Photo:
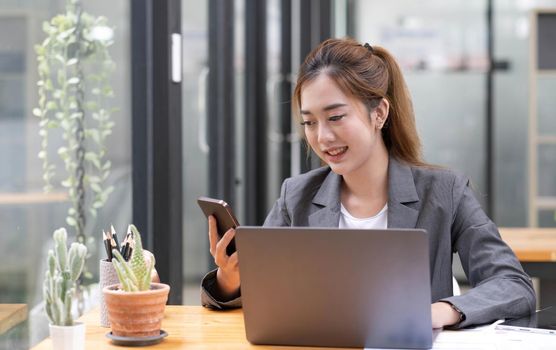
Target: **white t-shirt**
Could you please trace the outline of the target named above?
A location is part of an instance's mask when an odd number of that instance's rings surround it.
[[[343,205],[341,205],[341,213],[339,225],[339,228],[347,228],[370,229],[387,229],[387,218],[388,208],[387,203],[377,214],[371,217],[365,218],[356,218],[351,215]]]

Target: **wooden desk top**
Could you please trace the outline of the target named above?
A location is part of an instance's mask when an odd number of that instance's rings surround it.
[[[556,262],[556,228],[498,228],[503,239],[512,249],[521,262]]]
[[[53,192],[49,193],[37,192],[6,193],[5,193],[3,191],[0,195],[0,205],[18,205],[41,204],[46,204],[58,202],[64,202],[69,200],[67,193],[63,192]]]
[[[339,348],[326,348],[283,346],[253,346],[245,338],[242,309],[238,309],[230,311],[212,311],[199,306],[166,306],[165,317],[162,323],[162,328],[170,334],[159,344],[147,347],[144,349],[186,349],[203,350],[207,349],[240,350],[247,349],[280,350],[334,350]],[[451,349],[475,348],[479,349],[506,349],[515,347],[516,341],[520,344],[526,344],[541,349],[552,349],[554,344],[552,337],[544,334],[533,334],[518,332],[510,337],[503,332],[497,331],[490,325],[481,331],[474,329],[468,331],[464,330],[444,330],[434,335],[434,348]],[[138,349],[112,345],[111,341],[104,336],[111,329],[99,327],[100,319],[98,310],[93,310],[82,317],[81,321],[86,322],[86,330],[85,349],[89,350],[124,349]],[[52,350],[52,343],[50,339],[45,339],[32,350]]]
[[[0,334],[2,334],[21,322],[27,319],[27,304],[0,304]]]
[[[161,327],[169,334],[161,343],[147,348],[150,349],[224,349],[228,350],[253,349],[292,350],[297,347],[271,346],[255,346],[246,341],[243,318],[243,313],[241,309],[226,311],[212,311],[200,306],[176,306],[166,305],[165,316]],[[111,330],[99,326],[100,322],[99,310],[95,309],[84,315],[80,320],[86,323],[86,349],[99,350],[109,349],[120,350],[128,347],[116,346],[104,335]],[[53,345],[49,338],[36,345],[32,350],[51,350]],[[300,347],[300,349],[307,350],[324,349],[311,347]],[[329,350],[334,348],[325,348]]]

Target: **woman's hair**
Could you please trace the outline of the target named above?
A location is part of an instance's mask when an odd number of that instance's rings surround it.
[[[350,38],[343,39],[329,39],[325,41],[309,53],[299,70],[297,82],[293,95],[292,107],[295,116],[300,119],[301,101],[301,92],[305,85],[314,80],[321,74],[325,74],[334,81],[345,94],[356,98],[363,102],[369,111],[377,107],[383,97],[389,102],[389,113],[386,123],[382,129],[383,139],[390,155],[398,159],[414,165],[425,165],[421,158],[421,144],[416,130],[415,119],[410,95],[399,67],[393,56],[386,49],[376,46],[362,45]]]

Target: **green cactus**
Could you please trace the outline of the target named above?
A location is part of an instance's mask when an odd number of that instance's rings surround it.
[[[134,244],[131,257],[129,261],[125,261],[121,254],[117,250],[113,249],[113,255],[117,258],[112,260],[114,266],[123,290],[128,292],[139,291],[145,291],[150,289],[151,281],[151,273],[155,263],[154,258],[150,261],[149,267],[144,258],[141,237],[137,229],[134,225],[129,225],[128,232],[130,229],[133,234]]]
[[[87,248],[82,243],[72,243],[68,252],[67,249],[67,233],[65,228],[60,228],[53,233],[54,245],[54,250],[50,249],[47,257],[48,267],[46,272],[43,287],[43,295],[45,302],[45,307],[47,315],[52,325],[69,326],[73,325],[72,309],[73,297],[76,286],[76,282],[82,271],[87,252]]]

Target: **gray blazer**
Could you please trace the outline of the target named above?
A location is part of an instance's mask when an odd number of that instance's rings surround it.
[[[485,214],[473,193],[466,178],[449,170],[440,168],[409,166],[390,157],[388,176],[388,228],[423,228],[429,235],[430,267],[432,302],[447,301],[455,306],[465,314],[465,320],[456,326],[461,327],[489,322],[502,318],[516,317],[533,312],[536,304],[535,295],[530,278],[524,272],[513,252],[501,239],[496,226]],[[281,195],[265,220],[264,226],[287,226],[338,227],[340,216],[340,191],[342,178],[326,166],[285,180],[282,186]],[[201,291],[202,305],[219,309],[241,306],[241,296],[229,301],[218,301],[214,296],[215,271],[211,271],[203,280]],[[452,252],[458,252],[467,277],[473,288],[461,296],[452,296]]]

